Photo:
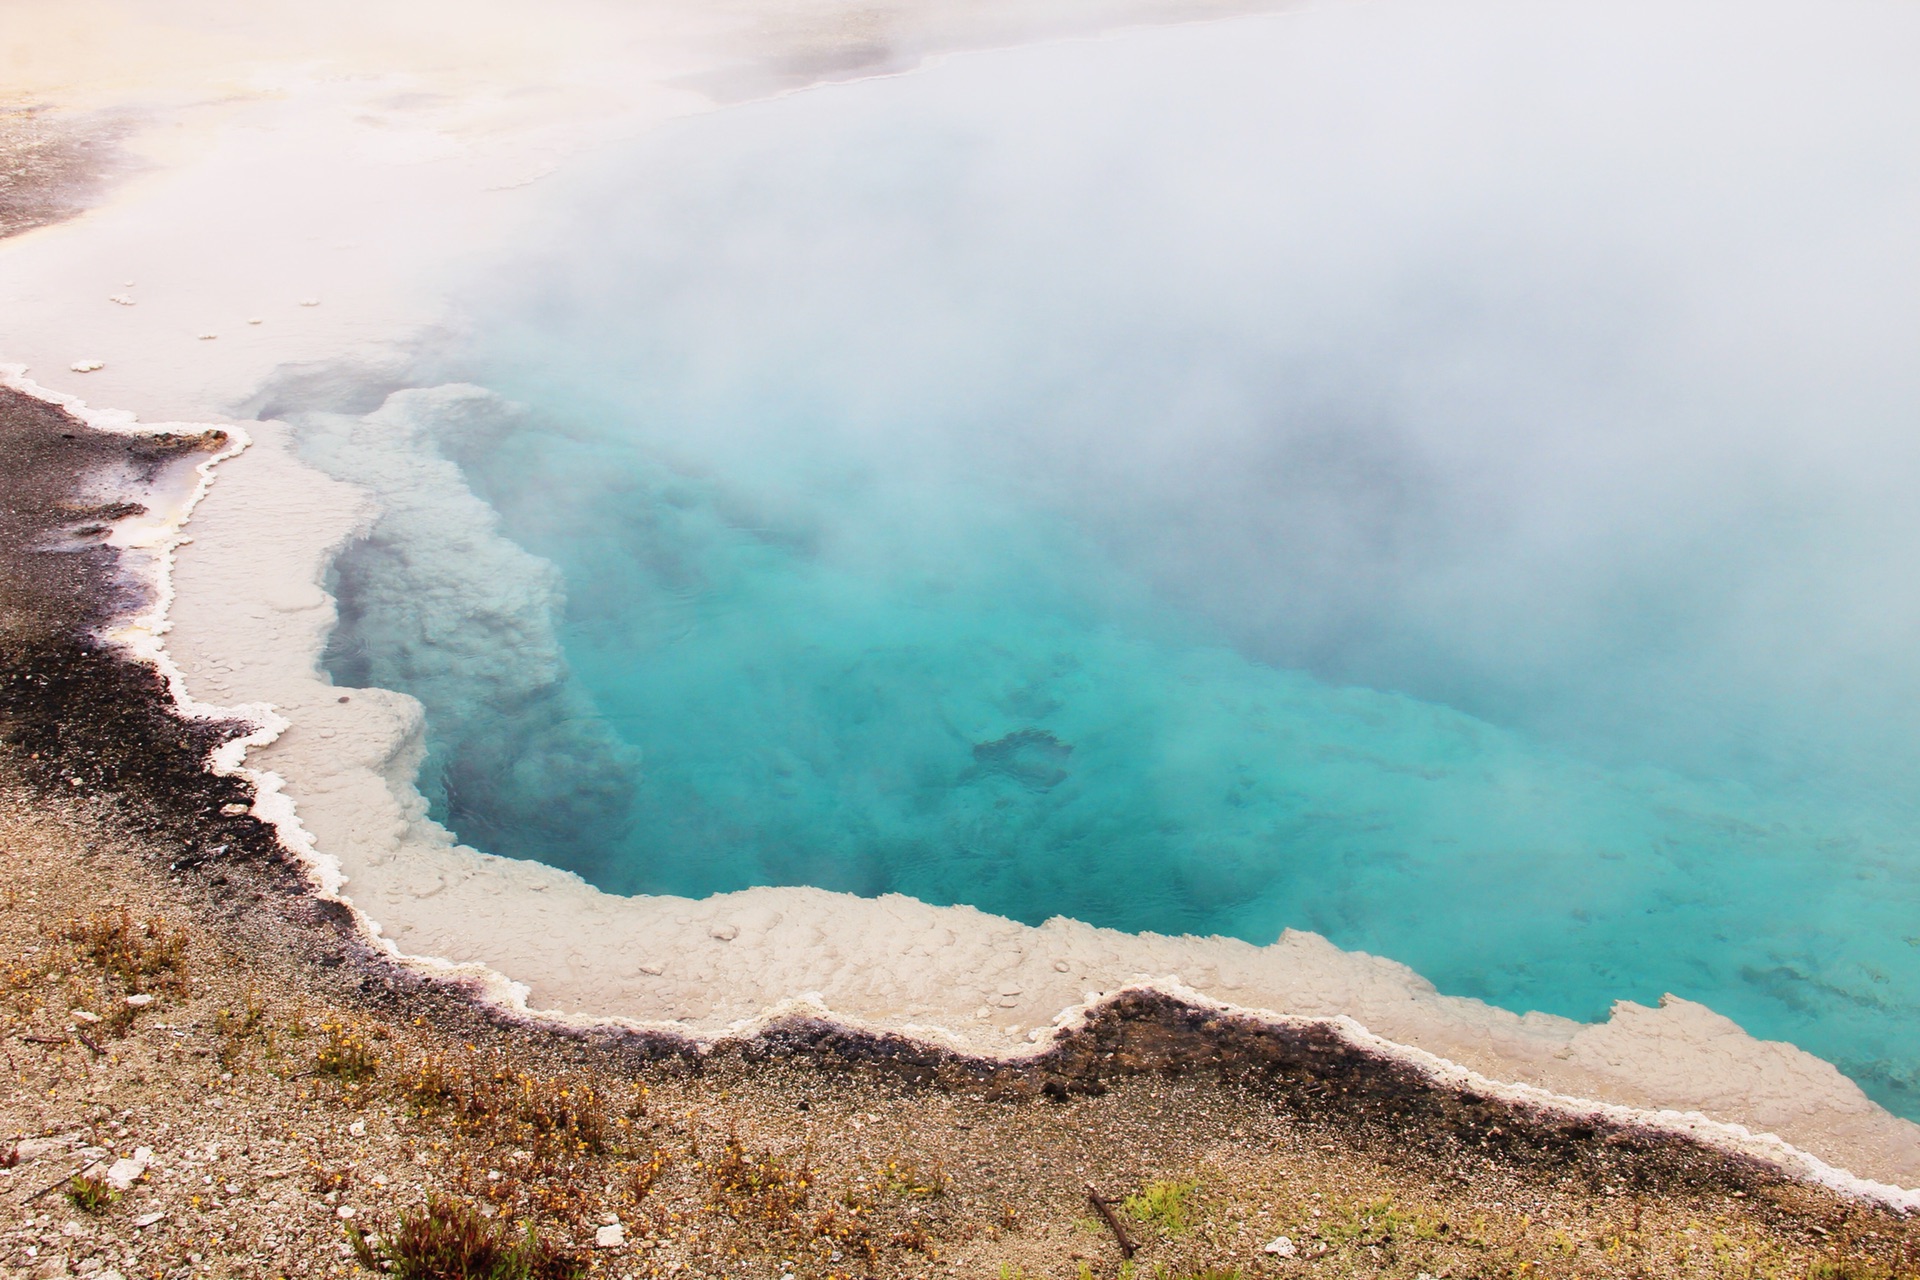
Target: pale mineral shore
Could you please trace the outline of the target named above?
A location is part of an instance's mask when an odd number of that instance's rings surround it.
[[[196,490],[115,539],[149,566],[156,605],[119,637],[164,669],[190,715],[240,711],[262,730],[221,757],[257,781],[260,813],[311,866],[317,890],[350,903],[374,944],[419,965],[476,981],[507,1007],[565,1021],[610,1020],[712,1043],[798,1011],[985,1055],[1035,1054],[1101,996],[1141,984],[1263,1018],[1332,1020],[1349,1039],[1466,1088],[1681,1131],[1845,1190],[1920,1209],[1920,1127],[1881,1110],[1833,1067],[1789,1045],[1758,1041],[1707,1008],[1671,997],[1655,1009],[1622,1002],[1603,1025],[1508,1011],[1440,994],[1408,968],[1292,931],[1267,948],[1226,939],[1123,934],[1061,919],[1033,928],[968,909],[791,888],[759,889],[702,900],[611,897],[560,871],[467,849],[430,821],[412,780],[423,737],[420,705],[400,693],[332,687],[316,665],[334,610],[320,586],[328,560],[376,516],[368,495],[302,464],[281,424],[246,422]],[[0,356],[7,384],[57,398],[117,430],[134,421],[234,425],[286,369],[358,361],[376,366],[443,319],[433,284],[467,256],[508,241],[544,175],[575,153],[717,104],[843,74],[897,69],[944,50],[1224,14],[1253,5],[1201,2],[855,6],[831,0],[742,0],[728,5],[477,2],[306,6],[279,3],[146,5],[133,0],[9,0],[0,61],[20,102],[130,114],[140,173],[87,216],[0,243]]]

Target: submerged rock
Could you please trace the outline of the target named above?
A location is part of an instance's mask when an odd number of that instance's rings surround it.
[[[1004,776],[1032,790],[1050,790],[1070,776],[1066,764],[1074,748],[1046,730],[1028,728],[1017,731],[990,742],[974,744],[972,753],[975,764],[964,780],[986,775]]]

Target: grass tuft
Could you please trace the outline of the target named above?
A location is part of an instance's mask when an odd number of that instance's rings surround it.
[[[937,1161],[925,1167],[912,1163],[889,1159],[881,1170],[879,1181],[883,1189],[895,1195],[913,1198],[940,1198],[948,1191],[948,1178],[943,1166]]]
[[[1383,1198],[1366,1202],[1354,1207],[1345,1219],[1329,1224],[1324,1234],[1334,1243],[1353,1242],[1376,1245],[1410,1241],[1433,1241],[1444,1239],[1452,1230],[1451,1224],[1433,1215],[1403,1209],[1392,1200]]]
[[[627,1101],[621,1115],[607,1091],[585,1080],[544,1078],[509,1070],[499,1063],[458,1065],[441,1054],[429,1054],[400,1067],[397,1083],[400,1094],[421,1112],[450,1111],[467,1129],[491,1131],[503,1144],[531,1146],[545,1160],[618,1154],[634,1118],[644,1114],[643,1090]]]
[[[167,991],[185,995],[188,985],[188,935],[184,929],[172,929],[162,917],[137,923],[127,908],[71,920],[54,931],[54,937],[75,945],[85,959],[120,980],[128,993]]]
[[[737,1138],[728,1137],[721,1155],[707,1171],[713,1199],[736,1221],[759,1221],[773,1227],[786,1227],[807,1204],[815,1173],[804,1160],[795,1161],[770,1153],[748,1153]]]
[[[491,1221],[474,1209],[451,1199],[431,1197],[420,1210],[403,1211],[391,1235],[375,1238],[350,1225],[346,1231],[354,1253],[363,1266],[401,1280],[572,1280],[586,1272],[581,1260],[541,1239],[530,1223],[522,1234],[503,1222]]]
[[[630,1179],[628,1188],[635,1203],[645,1199],[652,1191],[672,1161],[672,1154],[663,1148],[656,1148],[648,1158],[635,1166]]]
[[[119,1199],[119,1193],[115,1191],[102,1179],[76,1173],[65,1188],[67,1198],[77,1208],[86,1213],[103,1213]]]
[[[1810,1266],[1807,1280],[1899,1280],[1901,1274],[1888,1265],[1873,1261],[1850,1258],[1828,1258],[1815,1260]]]
[[[342,1024],[329,1022],[322,1027],[327,1037],[315,1055],[315,1071],[349,1083],[357,1083],[370,1079],[378,1073],[379,1061],[370,1041],[359,1032]]]
[[[1158,1180],[1147,1184],[1139,1191],[1124,1198],[1121,1206],[1124,1212],[1137,1221],[1150,1226],[1169,1237],[1183,1235],[1192,1226],[1193,1198],[1200,1187],[1197,1181]]]

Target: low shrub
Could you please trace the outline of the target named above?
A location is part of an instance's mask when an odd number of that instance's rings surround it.
[[[86,1213],[101,1213],[108,1209],[120,1196],[102,1179],[76,1173],[70,1180],[65,1190],[67,1198],[77,1208]]]
[[[361,1265],[401,1280],[573,1280],[586,1270],[580,1259],[542,1240],[530,1224],[520,1233],[504,1222],[490,1220],[471,1207],[446,1198],[430,1197],[421,1209],[403,1212],[391,1234],[375,1237],[348,1226],[349,1241]]]

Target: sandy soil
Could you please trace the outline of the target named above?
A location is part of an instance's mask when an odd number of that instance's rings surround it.
[[[1228,6],[735,4],[707,7],[608,3],[447,5],[140,4],[130,0],[13,0],[0,52],[17,92],[50,122],[125,119],[125,176],[102,206],[0,245],[0,359],[25,361],[41,384],[155,420],[218,425],[258,409],[261,390],[292,368],[398,370],[406,343],[446,318],[433,281],[468,254],[505,241],[529,212],[539,180],[576,152],[715,104],[832,77],[895,69],[944,50],[1102,28],[1127,21],[1228,12]],[[326,555],[368,518],[358,496],[298,465],[281,430],[266,424],[209,495],[180,559],[168,649],[182,692],[216,706],[268,703],[293,726],[253,759],[267,804],[244,798],[392,946],[461,963],[427,971],[484,988],[505,1006],[622,1017],[630,1025],[712,1045],[830,1011],[845,1026],[913,1031],[927,1053],[1040,1053],[1086,1032],[1084,1002],[1145,979],[1198,1000],[1315,1019],[1351,1014],[1462,1087],[1483,1088],[1464,1072],[1638,1108],[1695,1108],[1714,1120],[1777,1132],[1829,1162],[1886,1182],[1920,1183],[1920,1129],[1882,1113],[1829,1067],[1786,1046],[1760,1045],[1698,1006],[1627,1007],[1600,1028],[1508,1015],[1440,997],[1406,970],[1296,934],[1265,950],[1228,942],[1129,938],[1071,925],[1033,931],[972,913],[798,891],[761,891],[706,903],[608,900],[568,877],[458,848],[424,822],[408,782],[419,709],[400,695],[331,689],[313,676],[313,657],[331,608],[316,586]],[[1736,1148],[1780,1148],[1700,1118],[1669,1117]],[[268,1070],[279,1106],[311,1106],[298,1085]],[[281,1032],[331,1036],[302,1013]],[[173,548],[150,544],[156,574]],[[289,996],[313,975],[295,968]]]

